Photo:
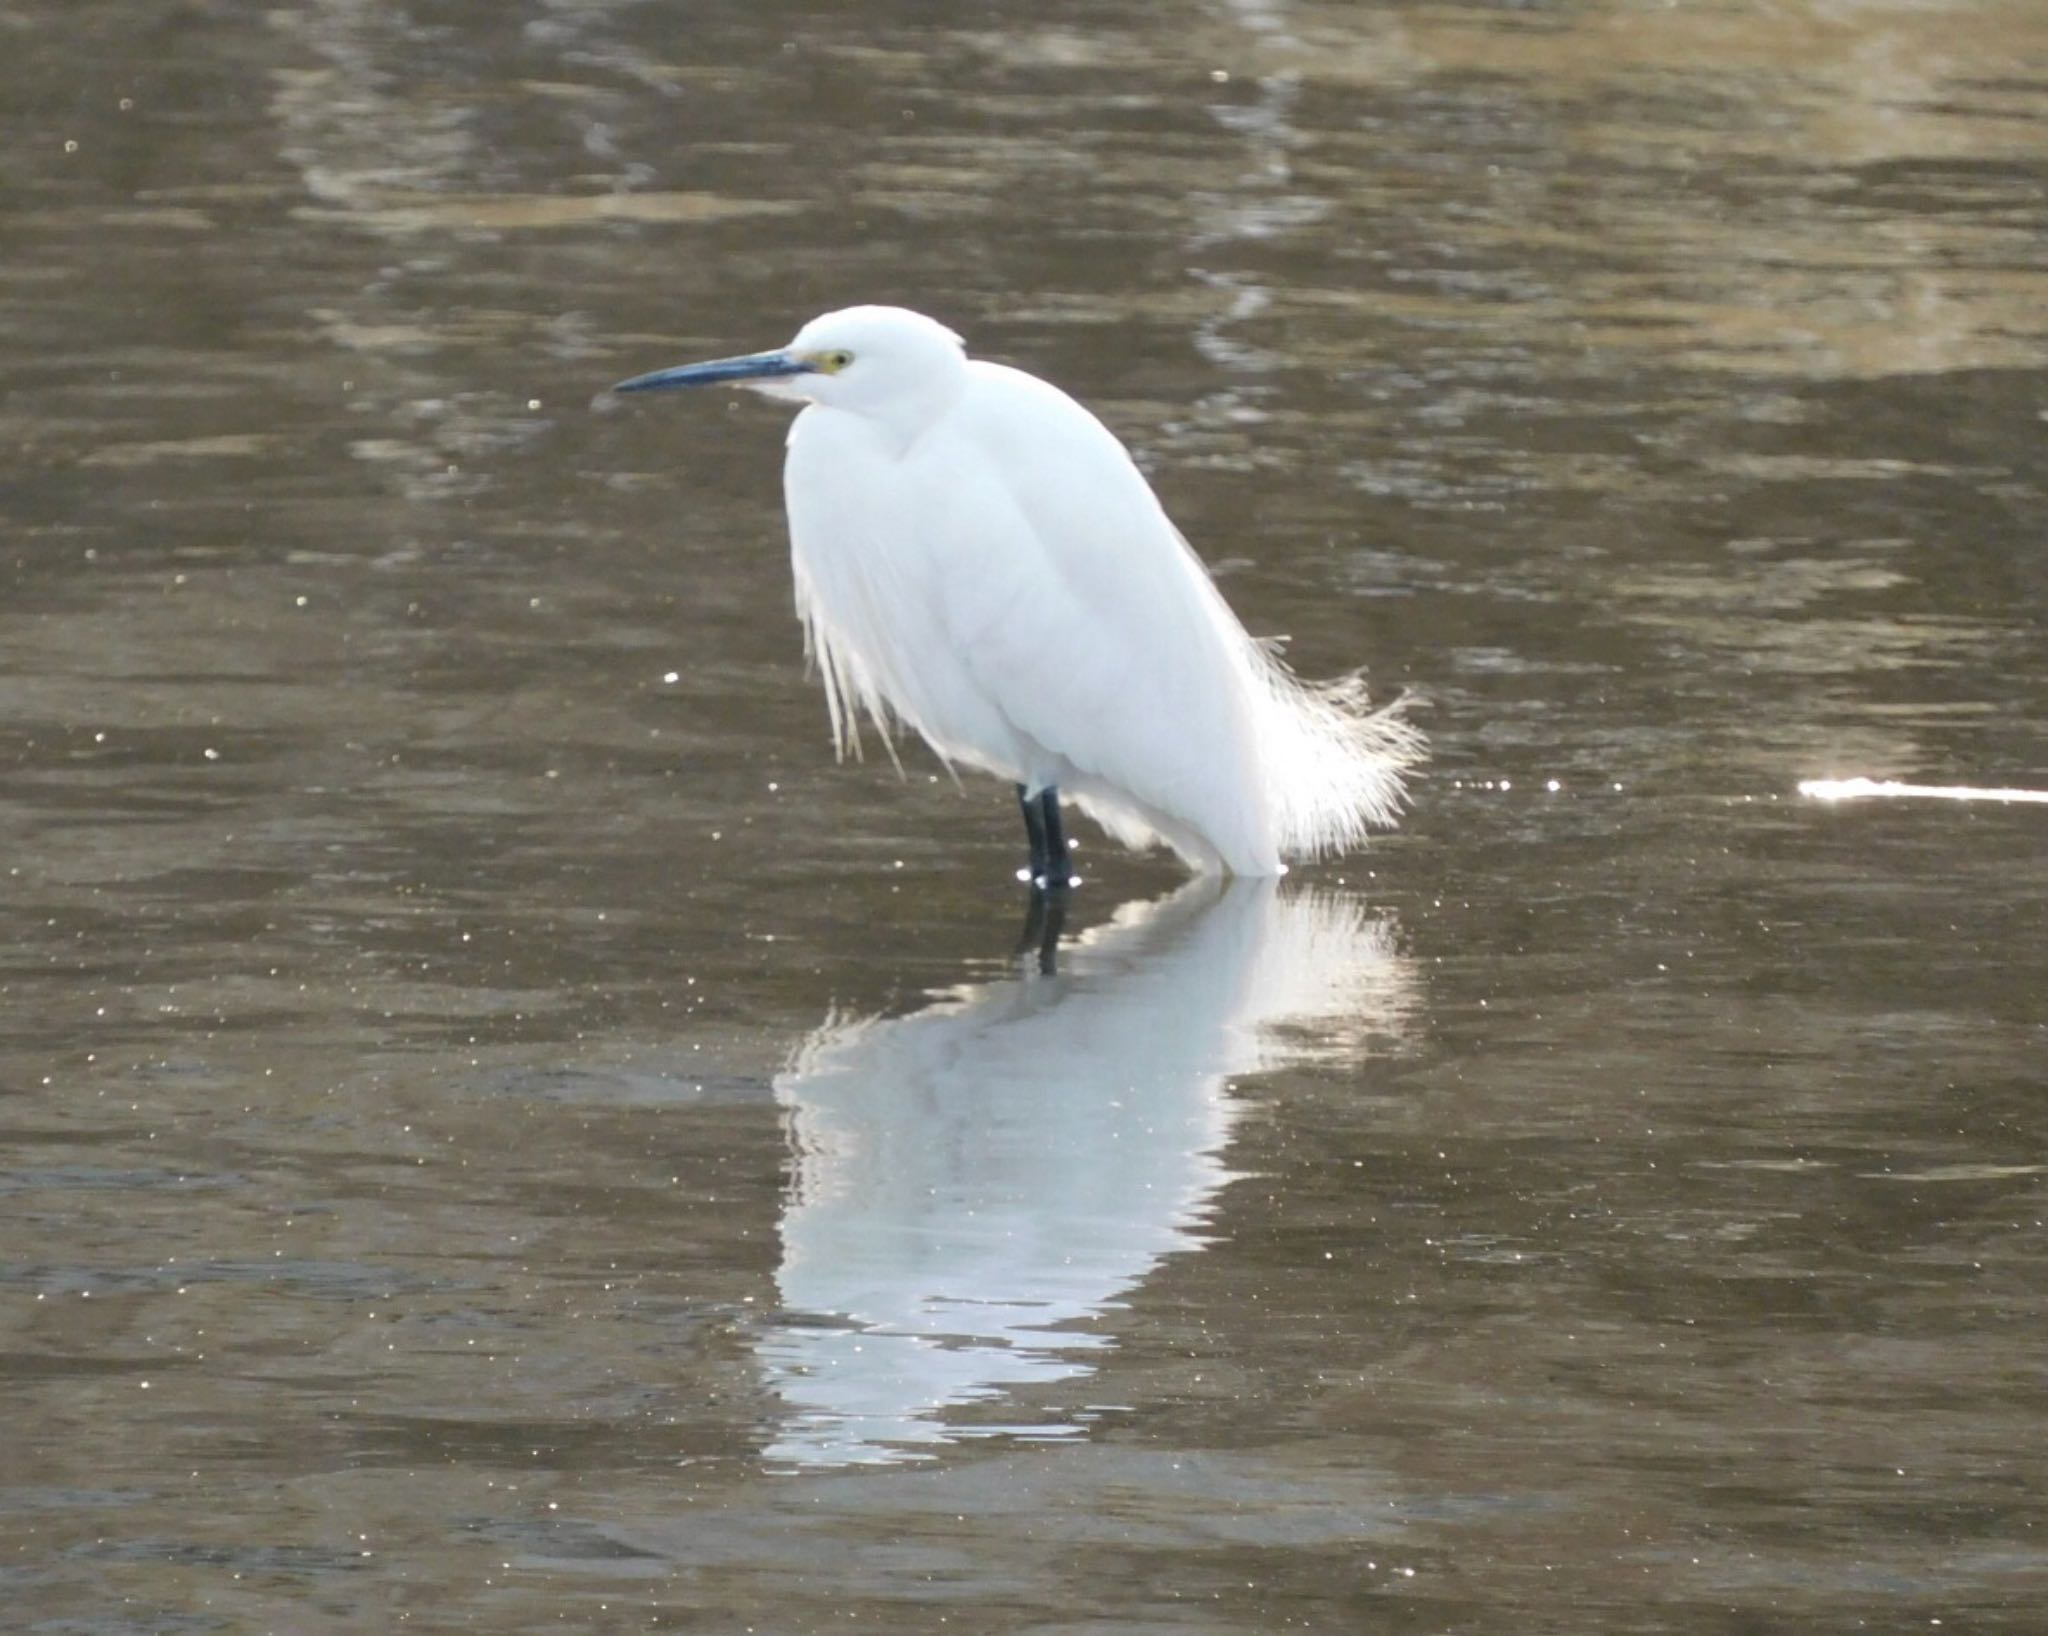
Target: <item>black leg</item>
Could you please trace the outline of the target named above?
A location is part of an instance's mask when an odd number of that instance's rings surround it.
[[[1017,793],[1025,824],[1030,854],[1029,876],[1030,890],[1026,919],[1017,952],[1035,956],[1039,971],[1046,976],[1056,975],[1057,949],[1064,922],[1072,876],[1069,855],[1056,788],[1048,786],[1033,797],[1020,782]]]
[[[1041,800],[1028,794],[1025,786],[1020,783],[1016,787],[1026,829],[1029,852],[1029,879],[1035,885],[1046,877],[1049,866],[1049,855]]]
[[[1048,890],[1063,891],[1070,885],[1071,869],[1068,844],[1065,838],[1057,790],[1049,785],[1039,796],[1047,857],[1045,867],[1040,873]]]
[[[1071,879],[1071,867],[1056,788],[1048,786],[1035,796],[1028,794],[1025,785],[1018,784],[1017,793],[1026,828],[1029,851],[1029,878],[1034,888],[1059,892],[1067,889]]]

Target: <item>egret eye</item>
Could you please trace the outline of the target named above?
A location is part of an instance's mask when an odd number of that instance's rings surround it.
[[[831,349],[817,355],[816,362],[823,371],[829,374],[837,374],[853,362],[853,355],[850,351],[842,349]]]

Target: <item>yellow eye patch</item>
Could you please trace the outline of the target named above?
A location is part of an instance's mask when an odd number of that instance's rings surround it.
[[[819,371],[829,374],[837,374],[849,365],[853,360],[853,354],[849,351],[841,349],[832,349],[813,354],[810,360]]]

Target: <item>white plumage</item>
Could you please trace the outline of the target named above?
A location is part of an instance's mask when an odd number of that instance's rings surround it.
[[[1398,815],[1406,773],[1422,758],[1422,737],[1396,708],[1370,711],[1358,680],[1306,685],[1244,630],[1116,437],[1074,399],[1031,374],[966,356],[960,339],[936,321],[900,308],[858,306],[812,320],[785,350],[637,376],[623,391],[731,380],[808,403],[790,431],[785,478],[797,604],[826,693],[838,752],[857,752],[862,715],[887,733],[895,719],[916,730],[943,759],[1013,779],[1030,799],[1056,788],[1127,846],[1169,845],[1195,868],[1263,877],[1283,872],[1285,860],[1342,850]]]

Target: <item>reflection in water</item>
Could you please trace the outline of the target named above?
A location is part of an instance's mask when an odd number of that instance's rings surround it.
[[[941,1411],[1021,1385],[1058,1381],[1087,1371],[1080,1355],[1110,1344],[1102,1329],[1083,1329],[1170,1252],[1197,1247],[1210,1199],[1230,1176],[1222,1157],[1235,1111],[1225,1080],[1276,1062],[1275,1024],[1314,1022],[1320,1047],[1348,1052],[1399,1030],[1410,1005],[1413,973],[1393,951],[1392,926],[1346,899],[1280,892],[1272,882],[1194,882],[1163,901],[1132,905],[1073,945],[1058,976],[961,986],[906,1018],[826,1019],[777,1082],[795,1155],[777,1279],[787,1314],[760,1339],[760,1357],[791,1414],[769,1457],[816,1466],[904,1458],[903,1446],[947,1442]],[[1041,1425],[1033,1435],[1064,1435],[1072,1425]]]
[[[467,1622],[509,1633],[624,1623],[711,1629],[1528,1630],[2033,1629],[2043,1575],[2038,1496],[2048,884],[2038,802],[1791,798],[1809,776],[2048,789],[2048,462],[2048,6],[2036,0],[1207,1],[1198,7],[310,0],[277,7],[28,1],[0,21],[0,376],[0,532],[0,1211],[0,1509],[12,1625],[37,1631],[251,1629]],[[1231,1129],[1228,1071],[1287,985],[1228,942],[1238,905],[1156,909],[1073,950],[1073,973],[985,986],[821,1041],[785,1088],[806,1147],[791,1208],[765,1074],[869,958],[861,926],[918,924],[921,952],[992,935],[966,882],[1008,849],[933,852],[917,909],[896,872],[922,791],[828,775],[785,633],[786,574],[747,497],[780,432],[759,419],[631,440],[581,407],[625,360],[879,293],[951,315],[1082,390],[1143,453],[1206,557],[1255,563],[1231,594],[1311,670],[1372,658],[1433,696],[1444,775],[1378,865],[1429,978],[1429,1038],[1403,1050],[1398,1098],[1350,1095],[1355,1042],[1317,1074],[1274,1076]],[[936,1448],[994,1420],[1064,1424],[1113,1400],[1117,1433]],[[788,1314],[730,1344],[789,1211]],[[1344,923],[1370,1020],[1413,984]],[[1132,1034],[1159,1080],[1113,1079]],[[941,1231],[1002,1219],[979,1256]],[[928,1467],[800,1467],[917,1453]]]

